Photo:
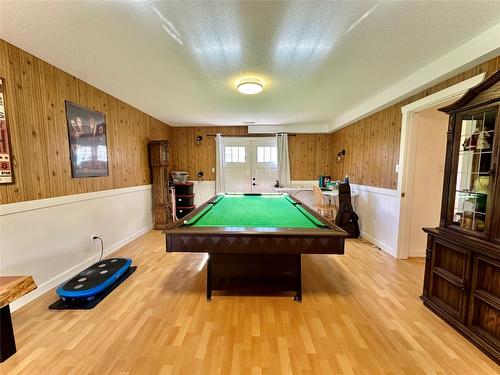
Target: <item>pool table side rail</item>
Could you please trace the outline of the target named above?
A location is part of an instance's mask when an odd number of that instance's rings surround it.
[[[196,216],[201,212],[208,206],[213,204],[220,200],[219,194],[214,196],[209,199],[204,203],[188,214],[181,219],[176,221],[169,224],[164,231],[166,234],[169,230],[180,228],[180,227],[189,228],[189,226],[184,224],[188,222]],[[330,229],[333,229],[341,233],[345,233],[345,237],[347,234],[344,230],[337,226],[333,223],[327,220],[317,212],[313,210],[303,203],[302,201],[295,197],[287,196],[291,200],[295,201],[296,204],[300,205],[301,208],[310,214],[321,223],[321,224]],[[307,230],[307,228],[291,228],[298,230]],[[286,228],[276,228],[276,232],[282,229],[286,230]],[[207,228],[224,228],[222,227],[204,227]],[[246,228],[251,230],[251,227]],[[315,231],[318,229],[311,229]],[[194,229],[196,227],[190,227]]]
[[[165,230],[167,252],[197,252],[244,253],[298,253],[321,254],[343,254],[345,238],[347,233],[312,210],[295,197],[289,197],[324,225],[315,229],[301,228],[268,228],[236,227],[201,227],[189,226],[184,224],[203,210],[210,204],[219,198],[216,195],[182,219],[169,225]]]

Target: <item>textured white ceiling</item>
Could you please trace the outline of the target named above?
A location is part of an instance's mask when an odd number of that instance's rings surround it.
[[[319,2],[174,2],[0,2],[0,37],[117,97],[159,119],[173,125],[213,124],[222,125],[236,125],[251,121],[264,124],[330,124],[351,109],[500,22],[500,1],[486,2],[465,1],[461,2],[371,2],[365,1]],[[245,96],[235,90],[235,81],[243,75],[256,75],[265,82],[265,90],[261,95]]]

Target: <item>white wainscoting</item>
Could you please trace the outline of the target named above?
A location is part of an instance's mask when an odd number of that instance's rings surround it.
[[[193,191],[195,195],[194,200],[194,204],[198,207],[206,201],[215,195],[215,181],[191,181],[194,183],[193,187]]]
[[[356,191],[358,195],[354,201],[354,210],[358,214],[361,236],[377,246],[384,251],[395,257],[397,256],[398,227],[399,221],[399,204],[400,200],[398,192],[395,190],[378,188],[369,186],[351,184],[352,191]],[[312,191],[300,191],[294,194],[298,199],[302,200],[305,204],[312,205],[314,199]],[[311,186],[319,182],[315,180],[296,180],[291,182],[293,186]]]
[[[356,206],[355,210],[359,217],[359,221],[361,236],[365,238],[380,248],[394,257],[397,257],[398,230],[399,226],[400,199],[399,194],[396,190],[379,188],[361,185],[351,184],[351,188],[358,192]]]
[[[153,228],[151,185],[141,186],[45,199],[4,205],[0,206],[0,275],[33,275],[38,288],[10,305],[12,310],[17,309],[68,279],[98,260],[100,253],[100,242],[90,239],[94,235],[101,237],[104,242],[104,256],[108,255]]]

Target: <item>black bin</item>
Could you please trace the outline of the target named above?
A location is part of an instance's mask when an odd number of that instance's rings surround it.
[[[175,189],[176,195],[192,195],[193,193],[193,185],[195,185],[191,182],[186,182],[184,183],[175,183]]]
[[[176,207],[176,215],[179,220],[191,212],[195,209],[195,206],[191,206],[189,207]]]
[[[190,194],[192,195],[176,195],[176,205],[179,207],[189,207],[194,205],[194,194]]]

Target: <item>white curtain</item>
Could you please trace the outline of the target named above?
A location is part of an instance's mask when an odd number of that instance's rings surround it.
[[[291,185],[290,168],[289,154],[288,141],[288,135],[285,133],[281,134],[277,134],[277,147],[278,179],[280,187],[287,187]]]
[[[224,175],[224,154],[223,139],[221,134],[216,134],[216,189],[216,193],[224,192],[225,188]]]

